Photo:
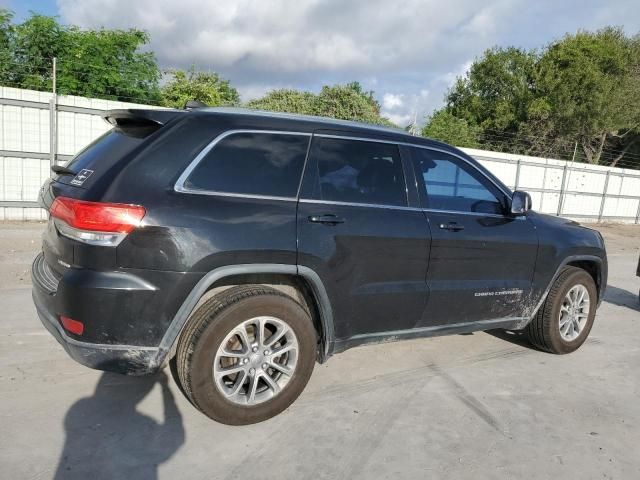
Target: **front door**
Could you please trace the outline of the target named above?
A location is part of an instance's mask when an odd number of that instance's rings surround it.
[[[505,193],[474,164],[460,157],[436,150],[411,148],[419,191],[432,234],[432,241],[428,272],[429,298],[421,326],[452,324],[520,317],[525,309],[524,303],[531,288],[538,246],[538,240],[534,225],[526,216],[514,217],[507,213],[508,199]]]
[[[397,144],[314,134],[303,181],[298,210],[298,264],[312,269],[319,275],[324,284],[332,304],[336,337],[338,341],[379,332],[409,329],[415,327],[422,317],[426,301],[426,270],[430,241],[428,226],[422,211],[415,205],[409,208],[404,170],[409,164],[403,165]]]

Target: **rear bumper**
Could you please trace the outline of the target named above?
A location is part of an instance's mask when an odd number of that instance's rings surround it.
[[[33,285],[32,296],[39,317],[44,326],[62,346],[72,359],[83,365],[95,369],[131,375],[140,375],[154,373],[159,369],[161,356],[158,347],[128,345],[118,344],[106,344],[86,342],[70,337],[64,330],[58,320],[56,292],[51,289],[53,285],[43,277],[38,257],[34,262],[32,272]]]
[[[45,327],[62,346],[72,359],[83,365],[94,369],[115,372],[130,375],[142,375],[156,372],[159,367],[156,362],[158,355],[158,349],[151,347],[143,347],[124,345],[118,345],[96,344],[78,341],[67,336],[55,317],[38,303],[36,291],[33,295],[39,318]]]

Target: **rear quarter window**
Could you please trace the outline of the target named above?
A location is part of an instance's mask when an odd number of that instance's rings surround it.
[[[296,197],[310,139],[309,135],[302,134],[247,132],[239,132],[230,134],[214,144],[212,148],[204,154],[184,183],[183,188],[194,191],[284,197]]]

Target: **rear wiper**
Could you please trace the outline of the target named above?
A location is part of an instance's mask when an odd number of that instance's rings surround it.
[[[68,168],[60,165],[53,165],[52,167],[51,165],[51,170],[55,173],[62,175],[71,175],[75,176],[76,174],[75,172]]]

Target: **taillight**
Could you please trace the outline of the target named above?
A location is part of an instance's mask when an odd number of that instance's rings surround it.
[[[65,316],[60,316],[60,321],[65,330],[71,333],[81,336],[84,330],[84,325],[81,321],[75,320]]]
[[[56,197],[50,209],[50,213],[60,234],[72,239],[93,245],[110,246],[117,246],[125,236],[139,225],[146,212],[143,206],[125,204],[94,202],[79,200],[66,197]]]

